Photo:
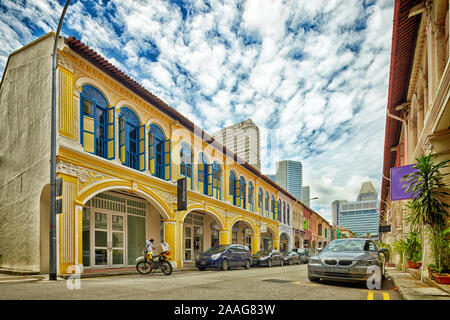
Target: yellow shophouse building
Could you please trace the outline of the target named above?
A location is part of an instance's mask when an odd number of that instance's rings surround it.
[[[57,247],[58,275],[66,274],[69,266],[82,265],[86,268],[133,267],[147,239],[169,243],[171,250],[170,258],[174,267],[179,269],[195,260],[197,255],[213,245],[237,243],[248,245],[253,253],[261,249],[280,249],[280,236],[284,239],[290,235],[281,233],[277,199],[282,198],[289,209],[283,219],[291,224],[301,224],[304,205],[253,167],[215,141],[205,132],[77,39],[61,37],[58,41],[57,101],[57,175],[63,178],[63,213],[57,216]],[[3,76],[0,89],[0,118],[3,122],[0,133],[3,142],[0,147],[0,267],[35,271],[43,273],[48,272],[49,258],[49,187],[51,76],[51,56],[55,33],[49,33],[10,55]],[[176,180],[184,177],[188,180],[188,210],[178,211]],[[283,249],[292,249],[293,239],[283,240]],[[302,245],[302,238],[295,242]]]

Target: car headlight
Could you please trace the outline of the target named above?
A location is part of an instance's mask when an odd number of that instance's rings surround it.
[[[260,257],[259,260],[265,260],[269,257]]]
[[[211,259],[215,260],[216,259],[220,257],[221,255],[221,253],[219,253],[211,255]]]
[[[356,266],[366,266],[377,265],[377,260],[361,260],[356,263]]]
[[[309,263],[312,264],[321,264],[320,258],[318,257],[312,257],[309,259]]]

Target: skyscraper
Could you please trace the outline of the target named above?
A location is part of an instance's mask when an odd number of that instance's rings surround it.
[[[301,200],[302,198],[302,166],[301,162],[297,161],[289,160],[283,160],[276,163],[276,183],[298,199]]]
[[[222,129],[211,135],[214,139],[236,154],[248,163],[260,170],[261,170],[260,149],[260,134],[259,129],[253,121],[250,118],[241,122]]]
[[[309,186],[305,186],[303,187],[302,188],[302,196],[300,200],[304,203],[309,207],[310,207],[310,188]]]
[[[357,197],[357,201],[351,202],[343,200],[337,200],[332,202],[333,220],[333,224],[337,224],[337,225],[348,229],[358,236],[366,236],[367,232],[371,234],[371,236],[378,235],[379,229],[379,200],[377,200],[377,193],[371,182],[364,182]]]

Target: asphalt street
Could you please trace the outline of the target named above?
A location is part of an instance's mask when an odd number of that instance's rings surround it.
[[[74,279],[70,281],[65,280],[51,281],[47,280],[29,281],[12,281],[0,280],[0,300],[26,300],[125,300],[129,299],[146,300],[254,300],[401,300],[401,296],[394,288],[393,282],[388,279],[383,280],[380,290],[369,290],[364,283],[351,283],[324,281],[317,283],[310,282],[307,278],[307,265],[302,265],[278,267],[259,267],[246,270],[242,268],[225,271],[208,270],[204,271],[189,271],[175,272],[169,276],[158,273],[147,275],[129,275]]]

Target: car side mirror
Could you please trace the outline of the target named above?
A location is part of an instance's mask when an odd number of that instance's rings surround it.
[[[384,253],[388,252],[388,249],[386,248],[380,248],[379,252]]]
[[[318,248],[317,251],[319,254],[322,250],[322,248]]]

